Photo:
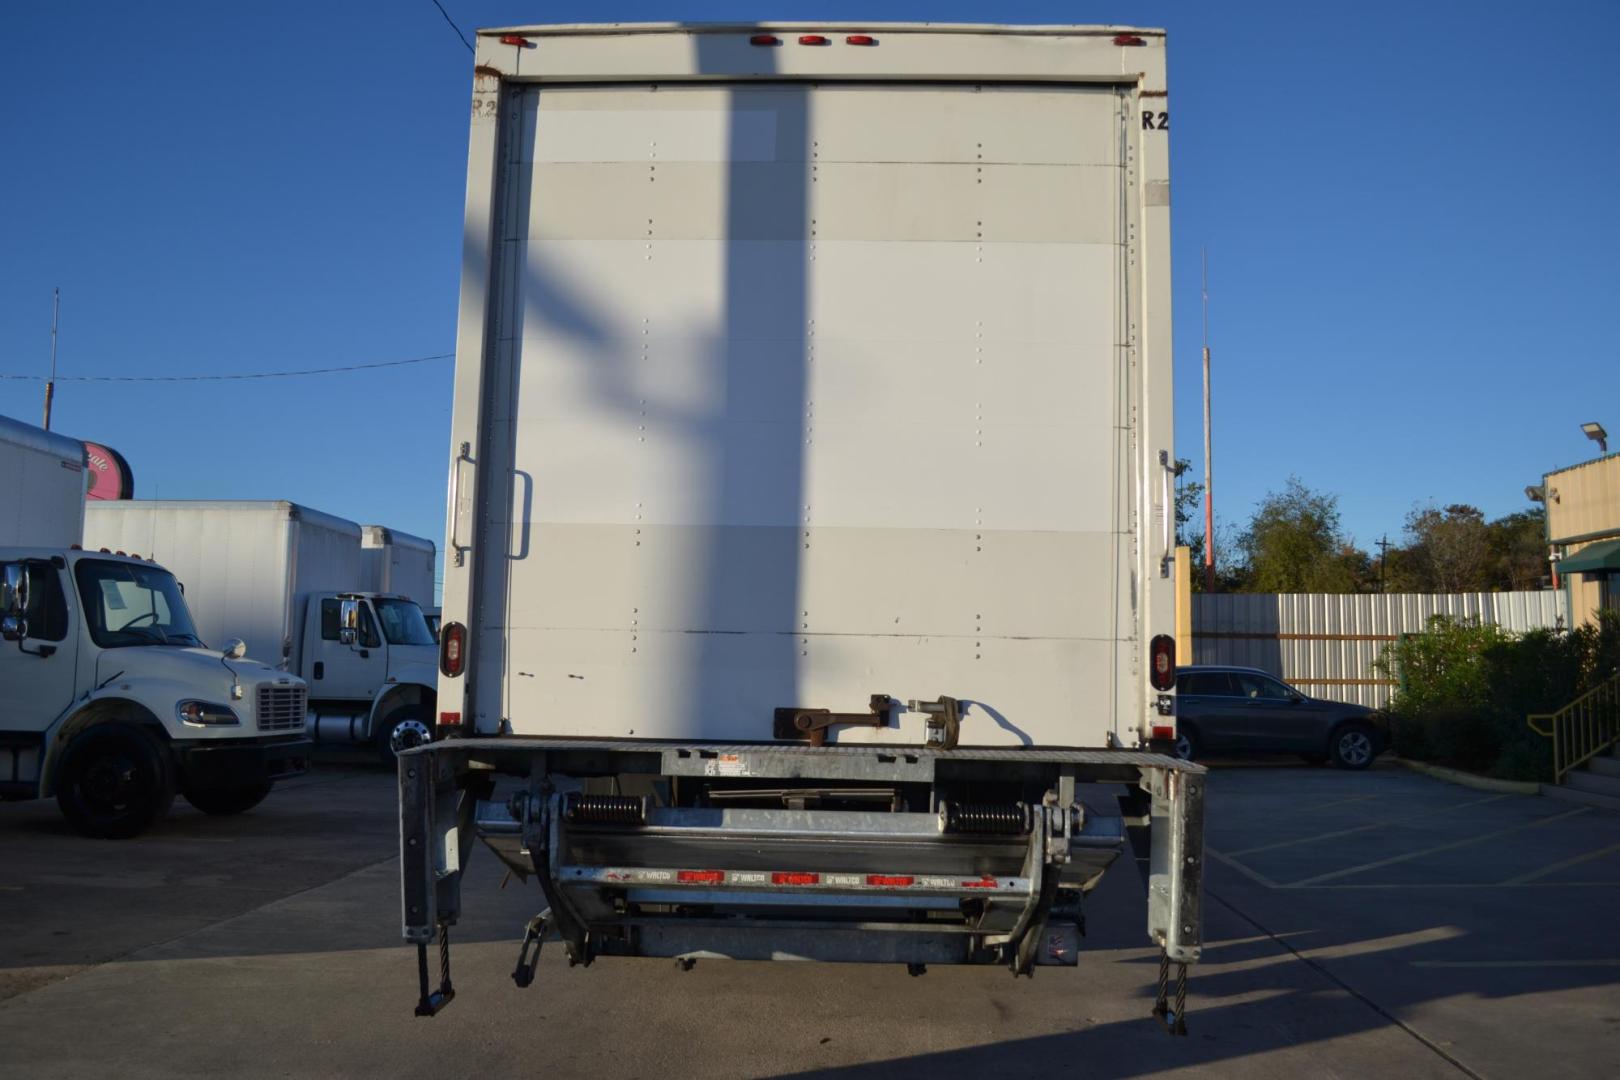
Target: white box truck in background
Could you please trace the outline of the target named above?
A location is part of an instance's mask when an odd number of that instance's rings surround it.
[[[80,542],[86,491],[85,448],[82,442],[0,415],[0,547],[28,543],[66,547]]]
[[[389,762],[397,750],[431,738],[435,696],[434,643],[418,604],[412,598],[367,590],[359,524],[286,501],[135,501],[91,503],[86,512],[85,546],[151,552],[180,578],[204,640],[243,639],[250,654],[272,659],[309,683],[308,731],[316,742],[369,743]]]
[[[94,837],[121,838],[140,834],[166,812],[178,792],[205,813],[237,814],[259,804],[279,778],[296,775],[306,768],[305,688],[301,679],[245,657],[242,643],[216,639],[213,650],[203,644],[172,573],[139,553],[83,551],[79,545],[84,499],[83,444],[0,417],[0,519],[5,525],[0,540],[0,799],[54,798],[77,830]]]
[[[474,836],[542,892],[513,977],[529,982],[540,942],[556,936],[577,964],[608,956],[712,957],[1007,965],[1077,964],[1082,902],[1128,839],[1150,840],[1146,925],[1163,958],[1155,1014],[1182,1030],[1167,978],[1199,957],[1203,770],[1166,755],[1175,734],[1168,140],[1163,34],[1149,29],[798,25],[542,27],[480,32],[476,56],[450,474],[438,709],[446,739],[400,757],[404,936],[419,946],[420,1014],[450,999],[448,941]],[[1081,803],[1086,783],[1125,784],[1119,808]],[[426,947],[439,939],[441,984],[431,987]]]
[[[361,525],[361,552],[364,589],[372,592],[402,595],[416,602],[426,610],[435,605],[436,548],[432,541],[378,525]]]

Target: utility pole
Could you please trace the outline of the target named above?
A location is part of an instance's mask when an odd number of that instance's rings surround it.
[[[1203,331],[1202,365],[1203,375],[1203,417],[1205,496],[1205,536],[1204,551],[1205,591],[1212,594],[1215,590],[1215,538],[1213,524],[1213,488],[1211,416],[1211,353],[1209,347],[1207,249],[1201,249],[1202,269]]]
[[[1375,543],[1380,550],[1379,579],[1379,590],[1382,594],[1387,591],[1386,579],[1387,553],[1390,543],[1386,533]]]
[[[56,364],[60,295],[60,288],[53,289],[53,321],[51,335],[51,357],[50,376],[46,383],[45,390],[43,420],[43,429],[50,431],[54,385],[56,374]]]

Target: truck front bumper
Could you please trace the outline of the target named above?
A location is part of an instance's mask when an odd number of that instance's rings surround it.
[[[176,749],[183,783],[188,786],[207,788],[227,788],[244,787],[298,776],[307,771],[311,744],[306,738],[229,741],[192,746],[178,745]]]

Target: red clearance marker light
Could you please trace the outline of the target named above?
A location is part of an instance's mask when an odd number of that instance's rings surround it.
[[[520,47],[528,47],[531,43],[528,39],[520,35],[509,34],[501,36],[499,40],[502,44]]]
[[[1139,36],[1128,34],[1120,34],[1113,37],[1113,43],[1117,46],[1145,46],[1145,40]]]
[[[830,39],[823,35],[803,35],[798,38],[799,45],[820,46],[824,46],[830,44]]]
[[[725,876],[723,871],[715,870],[683,870],[677,872],[677,880],[682,883],[709,884],[719,884],[723,882]]]
[[[775,35],[767,34],[753,35],[750,39],[750,44],[754,46],[776,46],[781,44],[781,39]]]
[[[812,885],[820,883],[819,873],[798,872],[774,872],[772,876],[772,883],[776,885]]]
[[[911,876],[881,875],[873,874],[866,877],[867,886],[886,887],[907,887],[913,885],[916,880]]]
[[[848,35],[845,40],[847,45],[866,46],[875,46],[878,40],[869,35],[862,34]]]

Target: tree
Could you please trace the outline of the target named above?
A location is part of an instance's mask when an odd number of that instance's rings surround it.
[[[1468,504],[1453,504],[1439,510],[1431,504],[1412,508],[1406,519],[1405,529],[1413,562],[1431,590],[1443,592],[1481,591],[1494,587],[1490,531],[1480,510]]]
[[[1509,514],[1488,523],[1489,547],[1495,587],[1516,590],[1540,588],[1548,575],[1548,559],[1544,508],[1538,508]]]
[[[1244,587],[1251,592],[1355,592],[1364,584],[1371,565],[1367,555],[1355,547],[1342,532],[1337,496],[1310,490],[1296,477],[1290,477],[1282,491],[1269,493],[1261,501],[1236,544],[1244,565]]]

